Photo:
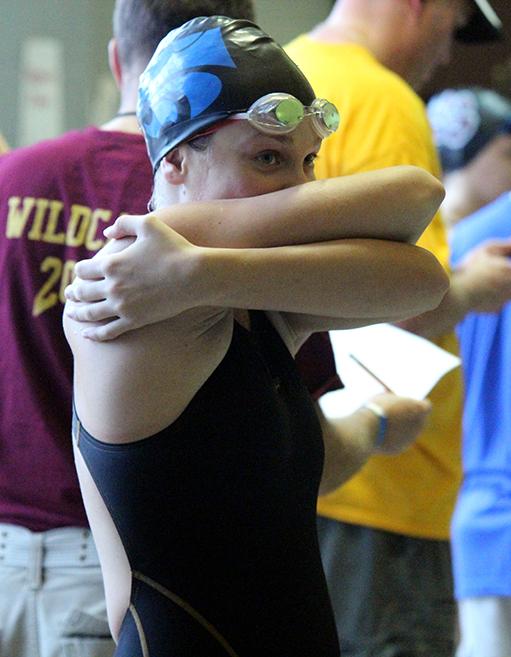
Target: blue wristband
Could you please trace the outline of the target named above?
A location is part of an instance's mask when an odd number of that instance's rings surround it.
[[[375,448],[379,448],[383,444],[385,437],[387,427],[388,423],[388,418],[384,410],[378,405],[373,402],[366,402],[363,406],[363,408],[366,408],[379,418],[379,424],[378,431],[375,442]]]

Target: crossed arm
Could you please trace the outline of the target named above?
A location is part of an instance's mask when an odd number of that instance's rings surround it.
[[[92,259],[77,264],[77,278],[65,295],[74,303],[68,304],[67,314],[78,321],[95,322],[83,334],[97,340],[107,340],[144,325],[161,321],[194,307],[211,306],[276,310],[288,313],[288,322],[302,341],[313,330],[351,326],[412,316],[437,306],[447,288],[447,280],[439,264],[427,251],[411,245],[426,227],[442,199],[444,190],[435,178],[415,167],[399,167],[348,177],[315,182],[259,197],[177,205],[143,217],[121,217],[105,234],[117,239],[130,235],[137,239],[120,253],[112,253],[108,245]]]
[[[100,253],[77,266],[78,277],[66,295],[76,301],[68,304],[64,327],[75,356],[76,405],[84,424],[97,438],[120,443],[147,436],[172,423],[223,357],[229,343],[233,320],[229,308],[255,308],[284,311],[296,334],[295,349],[313,328],[365,323],[406,316],[437,306],[447,288],[447,278],[437,261],[427,252],[411,244],[426,226],[442,198],[442,187],[429,174],[407,166],[392,170],[316,183],[262,197],[176,206],[147,217],[124,217],[106,233],[114,238]],[[89,341],[84,339],[83,326],[72,320],[93,320]],[[371,436],[359,457],[367,458],[375,427],[369,426]],[[101,340],[119,337],[106,345]],[[375,423],[373,418],[365,417],[366,424]]]

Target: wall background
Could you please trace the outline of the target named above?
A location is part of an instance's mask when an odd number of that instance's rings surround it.
[[[63,53],[63,109],[59,132],[82,126],[92,122],[99,123],[108,119],[117,107],[117,94],[108,69],[106,50],[111,33],[111,16],[115,0],[0,0],[1,13],[0,30],[0,87],[2,91],[0,105],[0,129],[11,146],[21,145],[24,140],[21,125],[27,112],[26,104],[20,101],[22,81],[36,80],[42,89],[32,100],[35,110],[38,102],[42,110],[49,99],[44,97],[49,75],[44,56],[38,64],[33,62],[28,73],[23,66],[23,51],[31,39],[43,37],[60,46]],[[332,0],[256,0],[258,19],[262,27],[284,44],[297,33],[305,31],[328,14]],[[44,132],[44,126],[41,126],[41,137],[53,136]]]
[[[0,32],[0,87],[2,91],[0,105],[0,131],[13,147],[28,139],[33,141],[39,129],[40,138],[53,135],[44,132],[59,132],[107,120],[117,108],[117,94],[108,70],[106,48],[111,32],[111,14],[115,0],[0,0],[1,13]],[[495,46],[478,47],[456,46],[452,66],[438,74],[425,91],[426,97],[439,88],[456,84],[476,84],[496,87],[502,92],[511,95],[511,2],[507,0],[492,0],[509,30],[509,41]],[[307,30],[326,16],[333,0],[255,0],[259,23],[279,41],[285,43],[298,34]],[[63,53],[59,71],[51,72],[51,63],[46,56],[32,58],[28,72],[25,64],[27,44],[32,39],[42,37],[50,40],[50,45]],[[39,108],[54,116],[55,121],[41,121],[29,135],[23,127]],[[55,96],[55,85],[59,86],[62,93],[61,111],[51,107],[51,98]],[[31,80],[35,82],[29,105],[26,101],[26,91],[31,85]]]
[[[62,124],[63,130],[82,125],[88,122],[96,86],[107,70],[105,49],[110,34],[112,1],[106,0],[0,0],[2,18],[0,22],[0,87],[2,91],[0,105],[0,130],[12,146],[19,144],[19,118],[21,114],[20,91],[22,76],[21,68],[23,48],[29,39],[36,37],[49,37],[61,44],[64,58],[63,67],[64,113]]]

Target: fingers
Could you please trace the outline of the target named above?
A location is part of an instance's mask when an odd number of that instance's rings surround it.
[[[103,321],[109,319],[116,318],[116,315],[108,301],[103,301],[91,304],[71,303],[67,303],[65,309],[65,314],[70,318],[76,321],[83,322],[94,322]]]
[[[396,453],[400,451],[416,438],[425,425],[432,409],[432,404],[428,399],[420,400],[385,393],[374,397],[374,401],[383,409],[388,418],[387,433],[382,448],[386,453]]]
[[[491,240],[483,244],[481,248],[491,254],[500,256],[507,257],[511,256],[511,240]]]
[[[408,411],[412,415],[419,415],[428,416],[432,409],[432,403],[427,399],[421,400],[417,400],[409,398],[400,398],[402,406],[402,411]]]
[[[416,416],[418,420],[422,417],[425,419],[430,413],[432,409],[432,403],[427,399],[421,400],[417,400],[409,398],[399,398],[400,402],[400,408],[397,409],[397,413],[409,415],[411,421]]]
[[[507,250],[511,250],[511,239],[509,238],[504,238],[500,239],[492,239],[488,241],[488,244],[493,247],[507,249]]]
[[[370,399],[384,407],[385,411],[391,413],[394,409],[396,413],[405,410],[421,412],[427,412],[431,411],[432,405],[428,398],[420,400],[409,397],[405,397],[394,393],[386,393],[379,393]]]
[[[103,235],[109,239],[120,239],[127,236],[138,236],[143,226],[145,215],[120,215],[113,224],[105,229]]]
[[[122,319],[117,319],[100,326],[87,328],[82,331],[82,337],[98,342],[102,342],[112,340],[133,329],[138,328],[134,324]]]
[[[75,302],[96,302],[104,300],[107,296],[106,291],[106,285],[104,280],[94,281],[80,281],[76,280],[65,288],[64,294],[67,300]]]
[[[81,261],[76,263],[74,272],[79,278],[91,280],[103,278],[103,266],[102,262],[100,258],[93,258]]]

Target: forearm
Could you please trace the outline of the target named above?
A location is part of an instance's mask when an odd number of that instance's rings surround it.
[[[246,199],[235,199],[187,204],[157,210],[154,214],[194,244],[215,247],[257,248],[318,242],[348,238],[366,238],[385,239],[406,242],[415,242],[431,220],[443,197],[443,189],[438,180],[423,170],[413,167],[395,167],[387,169],[338,178],[313,182],[277,192]]]
[[[359,409],[350,416],[333,420],[327,420],[317,406],[318,415],[322,426],[325,454],[323,472],[319,491],[319,495],[325,495],[335,490],[351,478],[366,462],[373,452],[378,430],[378,420],[375,415],[365,408]]]
[[[199,273],[197,284],[200,288],[195,295],[200,305],[271,310],[331,317],[384,318],[408,317],[438,305],[447,287],[447,279],[440,265],[430,253],[412,245],[376,240],[345,240],[337,242],[266,249],[204,249],[205,259]]]
[[[142,216],[123,216],[105,234],[118,240],[127,235],[136,237],[135,242],[121,253],[108,253],[108,247],[93,258],[76,264],[76,280],[66,290],[67,299],[75,303],[66,310],[74,320],[90,322],[108,320],[108,325],[87,331],[87,336],[99,340],[112,339],[129,330],[171,317],[191,308],[210,306],[225,308],[251,308],[336,318],[379,319],[395,320],[420,314],[437,306],[446,291],[447,279],[437,260],[428,252],[405,242],[412,236],[385,229],[385,222],[376,221],[394,206],[387,193],[379,206],[372,194],[381,192],[376,183],[366,189],[357,176],[359,202],[357,213],[353,209],[353,195],[345,197],[352,210],[346,213],[341,194],[333,204],[330,183],[343,186],[346,179],[318,183],[324,194],[303,192],[306,184],[286,191],[298,202],[304,193],[307,201],[298,214],[292,201],[270,206],[267,196],[262,209],[258,204],[261,198],[245,199],[244,203],[255,203],[249,214],[246,205],[228,205],[232,210],[224,211],[228,201],[202,205],[184,204],[168,209],[171,218],[174,213],[185,223],[175,231],[153,214]],[[381,171],[377,177],[392,191],[392,198],[403,199],[403,194],[387,178],[388,172]],[[200,240],[186,229],[186,220],[191,209],[191,227],[207,226]],[[417,169],[405,169],[405,178],[425,175],[430,182],[436,180]],[[320,215],[307,216],[316,203],[322,208]],[[422,203],[422,213],[429,214],[439,199],[432,204],[430,193],[428,213]],[[268,224],[268,239],[262,237],[264,228],[259,219]],[[377,239],[353,237],[367,233]],[[242,240],[238,239],[245,229],[249,233]],[[243,226],[237,233],[234,227],[237,222]],[[396,214],[406,226],[405,215]],[[220,209],[220,219],[211,208]],[[323,198],[330,198],[326,210]],[[385,237],[395,236],[395,241],[388,241]],[[359,212],[365,203],[367,212]]]
[[[326,419],[318,407],[318,414],[322,427],[325,446],[325,465],[320,490],[320,494],[326,494],[336,489],[360,469],[366,462],[368,458],[375,454],[388,455],[398,454],[406,450],[423,430],[431,409],[431,404],[426,400],[420,401],[395,395],[391,393],[383,393],[370,399],[372,406],[363,406],[350,416],[337,419]]]

